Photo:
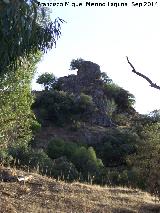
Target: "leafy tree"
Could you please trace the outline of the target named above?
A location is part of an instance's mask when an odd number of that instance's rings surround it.
[[[155,195],[159,197],[160,197],[160,181],[159,183],[160,175],[160,127],[160,123],[158,122],[150,125],[146,125],[141,132],[141,142],[137,144],[138,148],[137,147],[137,151],[134,155],[129,157],[129,160],[132,166],[137,169],[141,180],[143,180],[143,187],[148,190]]]
[[[78,171],[82,173],[85,180],[88,180],[89,176],[92,178],[98,176],[99,176],[102,171],[104,167],[104,166],[101,160],[97,158],[95,150],[94,151],[93,147],[89,147],[88,149],[83,146],[81,146],[74,152],[73,161]]]
[[[56,77],[51,73],[47,73],[47,72],[39,76],[36,82],[43,85],[46,91],[47,90],[48,90],[53,87],[53,86],[56,82]]]
[[[80,68],[82,64],[85,60],[81,58],[76,58],[78,59],[73,59],[70,64],[70,70],[75,70]]]
[[[49,20],[49,14],[47,9],[39,6],[37,0],[26,1],[12,0],[4,1],[4,0],[0,2],[0,75],[0,122],[1,124],[0,129],[1,147],[6,147],[17,144],[26,144],[31,138],[32,121],[35,125],[35,118],[30,108],[33,102],[33,98],[31,94],[31,81],[35,68],[36,63],[40,60],[39,51],[45,52],[56,44],[56,40],[60,35],[60,22],[64,21],[58,18],[54,23]]]
[[[0,47],[1,45],[0,52],[0,74],[4,73],[9,72],[13,70],[23,63],[23,58],[27,56],[31,53],[37,53],[37,51],[41,51],[45,52],[50,49],[56,44],[56,39],[61,35],[60,28],[60,23],[64,21],[59,18],[52,22],[48,19],[49,16],[48,11],[45,7],[41,7],[36,0],[32,0],[28,1],[24,0],[21,1],[17,0],[10,0],[6,1],[2,0],[0,2]],[[11,68],[7,69],[8,65]]]
[[[0,125],[0,146],[5,147],[17,145],[27,144],[30,139],[31,139],[32,135],[31,127],[34,122],[35,124],[35,116],[31,110],[31,106],[33,102],[33,97],[31,93],[31,81],[36,68],[36,63],[41,59],[41,54],[31,55],[27,57],[29,58],[24,58],[21,66],[14,71],[7,72],[4,76],[0,78],[0,123],[4,125]],[[27,73],[26,71],[27,68]]]

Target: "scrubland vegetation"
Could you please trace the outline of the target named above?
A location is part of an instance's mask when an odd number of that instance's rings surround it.
[[[22,1],[0,2],[0,42],[1,46],[0,55],[0,162],[1,166],[0,171],[0,212],[6,213],[13,212],[85,212],[160,212],[160,205],[155,203],[160,199],[160,114],[159,109],[144,115],[138,113],[134,108],[135,99],[132,94],[114,83],[106,74],[99,71],[99,66],[95,64],[98,74],[95,70],[96,77],[87,88],[83,88],[79,94],[65,90],[61,81],[52,74],[44,73],[37,79],[37,83],[42,84],[45,88],[41,91],[32,91],[31,82],[36,71],[36,65],[41,60],[43,53],[52,48],[60,34],[60,22],[64,20],[58,19],[54,23],[50,22],[48,11],[43,8],[37,8],[35,0],[29,3]],[[2,178],[3,170],[8,167],[15,168],[14,177],[21,173],[32,172],[32,179],[24,184],[9,181]],[[79,70],[85,63],[94,64],[81,59],[75,59],[71,61],[70,68]],[[107,121],[108,125],[100,125],[94,121],[95,116],[101,116],[97,119]],[[99,99],[97,104],[95,95],[103,96],[103,99]],[[44,129],[47,133],[47,138],[42,137]],[[66,130],[65,134],[59,133],[61,129]],[[88,77],[82,79],[87,83]],[[94,86],[98,88],[93,94]],[[8,36],[8,42],[4,39]]]

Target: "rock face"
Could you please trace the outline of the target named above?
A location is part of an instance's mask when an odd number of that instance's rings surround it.
[[[60,85],[60,89],[67,92],[75,94],[78,94],[83,93],[92,97],[93,102],[94,102],[97,109],[97,112],[90,118],[90,122],[93,124],[97,124],[101,126],[112,126],[112,123],[110,119],[106,114],[106,96],[104,95],[103,86],[103,82],[101,79],[101,75],[100,66],[92,62],[88,61],[84,61],[80,67],[77,72],[77,75],[71,75],[59,78],[58,83]]]

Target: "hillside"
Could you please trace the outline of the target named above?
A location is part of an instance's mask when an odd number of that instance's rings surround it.
[[[45,149],[49,142],[50,141],[56,138],[61,138],[65,140],[66,141],[72,141],[84,144],[93,144],[100,143],[106,134],[107,132],[113,130],[110,128],[105,128],[97,125],[91,126],[90,126],[86,124],[85,125],[80,127],[75,131],[72,130],[72,126],[70,125],[62,127],[58,127],[51,125],[46,127],[42,127],[37,133],[35,136],[35,139],[33,143],[33,146],[39,148],[43,148]]]
[[[84,61],[77,71],[77,75],[71,75],[64,77],[58,79],[54,78],[54,82],[42,91],[33,91],[35,102],[30,93],[29,104],[25,109],[21,103],[16,112],[14,104],[14,94],[8,103],[8,107],[2,106],[6,110],[1,123],[8,124],[3,126],[0,132],[2,136],[2,149],[0,149],[0,163],[21,169],[26,169],[27,171],[38,172],[38,174],[31,174],[28,181],[24,184],[19,182],[19,178],[24,172],[16,170],[11,171],[6,168],[0,167],[0,213],[29,213],[33,212],[86,213],[121,213],[137,212],[142,213],[146,212],[160,213],[160,205],[154,203],[154,199],[148,192],[160,199],[160,185],[159,181],[160,177],[159,157],[160,145],[159,147],[160,131],[159,125],[160,119],[155,115],[151,116],[139,115],[133,108],[134,100],[134,96],[127,91],[110,81],[107,75],[101,72],[99,66],[91,62]],[[5,171],[10,173],[9,178],[5,176]],[[5,93],[6,97],[10,97],[11,93]],[[17,103],[19,103],[19,96],[17,96]],[[23,175],[27,178],[28,173]],[[63,181],[70,181],[70,183],[62,182]],[[12,108],[13,114],[10,113]],[[85,183],[92,183],[91,185]],[[27,101],[22,99],[23,102]]]
[[[23,185],[22,183],[14,182],[0,182],[0,213],[67,213],[132,213],[160,213],[160,205],[154,203],[154,197],[145,192],[140,191],[135,189],[124,188],[120,187],[102,187],[95,185],[82,184],[77,182],[71,183],[67,183],[59,181],[32,173],[32,178],[27,182]],[[21,171],[15,170],[14,174],[28,174]]]
[[[11,154],[14,159],[19,159],[20,164],[35,167],[41,167],[41,174],[47,174],[43,172],[49,167],[53,178],[61,177],[61,180],[87,181],[94,176],[93,184],[110,184],[114,186],[127,186],[141,189],[156,194],[158,197],[160,186],[158,181],[159,177],[159,169],[153,170],[159,166],[159,155],[157,154],[159,149],[159,120],[156,114],[151,116],[149,115],[141,115],[134,109],[135,97],[129,92],[115,84],[107,75],[100,70],[100,66],[92,62],[77,59],[71,62],[72,67],[76,69],[77,73],[58,78],[48,73],[41,74],[38,79],[40,84],[44,86],[44,91],[31,91],[35,98],[32,108],[39,123],[32,126],[34,131],[34,138],[30,143],[31,147],[29,151],[12,151]]]

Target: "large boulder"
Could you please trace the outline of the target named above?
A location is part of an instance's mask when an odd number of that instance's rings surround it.
[[[98,125],[107,127],[112,125],[111,119],[107,116],[106,111],[106,97],[103,90],[103,82],[101,79],[101,75],[100,66],[92,62],[88,61],[84,61],[79,68],[77,72],[77,75],[71,75],[59,78],[58,83],[60,87],[60,89],[66,92],[67,92],[79,95],[80,93],[84,93],[91,96],[94,103],[97,109],[97,111],[89,120],[90,123],[94,124],[98,124]]]

